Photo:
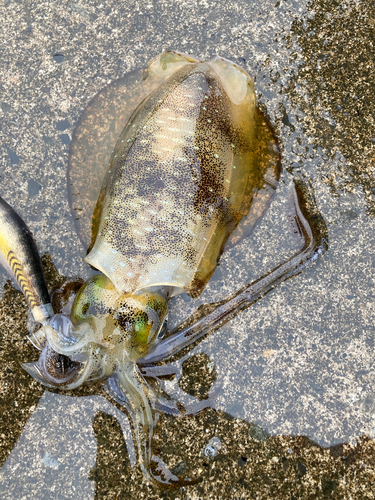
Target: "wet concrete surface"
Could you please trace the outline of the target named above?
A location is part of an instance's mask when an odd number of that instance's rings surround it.
[[[87,277],[90,272],[81,260],[85,252],[78,239],[68,203],[66,176],[69,146],[75,124],[87,103],[104,85],[137,68],[142,68],[163,49],[175,49],[207,60],[217,53],[237,63],[254,78],[258,103],[274,127],[281,144],[283,171],[279,192],[267,214],[250,237],[225,254],[211,282],[197,301],[181,295],[172,303],[171,324],[177,324],[202,303],[218,301],[287,258],[298,245],[287,228],[288,194],[294,176],[309,180],[329,231],[329,249],[322,259],[293,280],[289,280],[205,340],[175,364],[183,376],[164,382],[167,393],[191,402],[208,397],[211,407],[198,415],[179,418],[161,415],[156,427],[153,448],[175,474],[187,474],[198,483],[173,491],[159,492],[146,484],[134,460],[126,414],[112,404],[100,386],[89,386],[71,393],[46,392],[23,371],[18,362],[36,360],[37,352],[26,340],[26,304],[2,274],[3,297],[0,304],[1,363],[0,442],[0,489],[2,498],[190,498],[373,498],[375,412],[374,365],[374,179],[374,5],[370,2],[141,2],[19,2],[11,0],[1,4],[0,135],[1,195],[24,218],[33,232],[41,254],[49,253],[44,262],[49,286],[58,285],[59,275]],[[207,445],[216,437],[221,444],[214,457]]]

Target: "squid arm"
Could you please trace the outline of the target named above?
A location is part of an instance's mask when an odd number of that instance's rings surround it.
[[[157,420],[158,403],[160,403],[160,398],[146,382],[136,364],[129,363],[129,366],[124,365],[105,381],[104,386],[105,390],[121,405],[127,409],[132,420],[135,437],[135,442],[137,443],[139,460],[140,466],[145,477],[148,481],[162,488],[179,485],[179,486],[190,485],[197,481],[186,478],[182,478],[178,477],[172,473],[160,458],[152,454],[152,450],[151,443],[155,425]],[[175,414],[179,411],[175,409]]]

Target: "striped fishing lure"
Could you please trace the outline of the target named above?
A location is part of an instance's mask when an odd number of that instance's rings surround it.
[[[24,222],[14,210],[0,197],[0,263],[16,281],[25,297],[36,322],[44,323],[54,314],[50,300],[39,255],[35,242],[30,231]]]

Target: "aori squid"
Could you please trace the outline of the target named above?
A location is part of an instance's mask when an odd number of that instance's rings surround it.
[[[166,360],[197,340],[217,329],[283,281],[299,273],[327,249],[326,230],[308,186],[299,180],[292,187],[294,203],[294,224],[305,241],[299,252],[261,278],[218,303],[203,306],[189,319],[170,332],[167,325],[169,299],[184,292],[196,297],[201,293],[214,271],[224,248],[245,237],[266,211],[277,186],[280,172],[280,156],[276,139],[263,114],[257,109],[253,82],[244,70],[219,56],[206,63],[175,52],[165,52],[152,61],[137,85],[141,91],[130,90],[122,96],[127,103],[127,120],[108,162],[94,165],[94,153],[83,154],[76,142],[90,132],[84,124],[89,118],[95,120],[108,93],[88,106],[84,119],[78,124],[71,150],[69,180],[71,189],[78,188],[87,218],[77,222],[81,240],[89,249],[84,260],[99,272],[84,283],[75,295],[70,312],[53,311],[36,245],[26,225],[5,201],[0,202],[0,247],[2,263],[19,284],[35,319],[40,325],[39,330],[30,332],[30,340],[42,352],[38,362],[22,364],[28,373],[47,387],[73,389],[89,381],[102,380],[109,394],[127,409],[132,420],[140,465],[147,479],[159,484],[188,483],[189,479],[175,477],[163,467],[160,459],[152,456],[151,441],[156,412],[162,410],[180,414],[180,405],[163,397],[147,380],[155,364]],[[100,191],[91,188],[91,180],[103,179]],[[131,115],[128,107],[139,98]]]

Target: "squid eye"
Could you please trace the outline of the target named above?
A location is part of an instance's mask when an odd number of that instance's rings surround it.
[[[138,346],[142,350],[146,349],[156,338],[166,318],[168,307],[166,300],[161,296],[155,293],[147,292],[140,292],[122,297],[117,303],[115,309],[115,319],[118,325],[124,330],[130,334],[130,344],[134,347]]]
[[[136,342],[141,345],[147,345],[150,340],[150,333],[155,330],[156,327],[158,327],[160,322],[158,317],[154,314],[147,314],[147,312],[140,310],[134,311],[134,322],[133,337]]]
[[[67,384],[75,377],[82,367],[82,363],[73,361],[68,357],[56,352],[47,344],[42,352],[38,362],[39,368],[46,381],[54,385],[58,386]]]
[[[77,326],[83,322],[92,321],[96,318],[106,316],[110,313],[110,309],[118,298],[119,294],[114,287],[108,278],[103,275],[94,275],[88,280],[83,285],[76,296],[71,311],[71,319],[74,325]]]
[[[137,343],[145,346],[148,342],[149,335],[155,321],[150,320],[147,312],[140,309],[132,309],[128,307],[122,307],[118,312],[116,316],[117,324],[132,335],[133,340],[136,340]]]

